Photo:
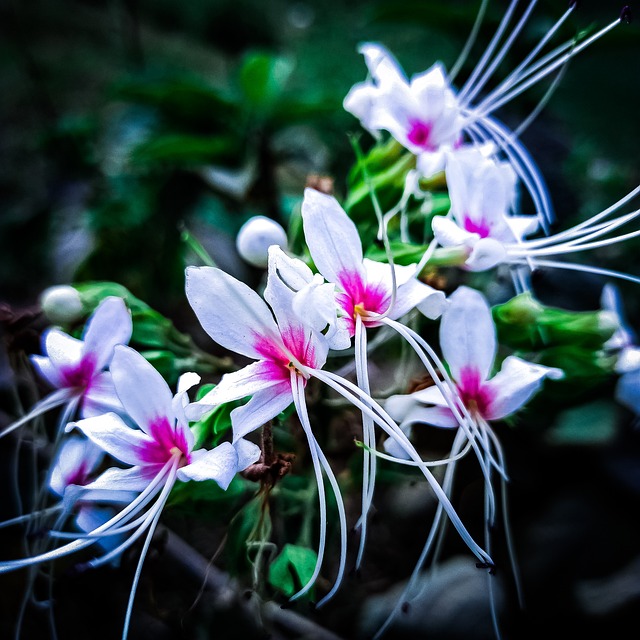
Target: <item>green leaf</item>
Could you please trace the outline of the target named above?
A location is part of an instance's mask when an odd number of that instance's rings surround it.
[[[280,553],[270,565],[268,580],[271,585],[289,597],[293,595],[310,580],[313,574],[317,560],[316,552],[306,547],[290,544],[286,544]],[[311,597],[312,588],[307,594]]]
[[[565,345],[579,346],[592,351],[601,349],[603,345],[614,333],[618,325],[609,312],[601,311],[585,311],[581,312],[569,311],[543,305],[534,299],[529,292],[514,297],[506,303],[493,307],[492,311],[500,342],[516,349],[538,350],[547,347]]]
[[[265,53],[252,53],[247,55],[240,70],[239,82],[247,101],[253,106],[261,109],[268,109],[279,99],[293,70],[293,62],[286,58]]]
[[[231,429],[232,425],[230,415],[231,411],[237,407],[242,405],[245,400],[238,400],[217,406],[200,420],[191,425],[192,430],[195,436],[195,447],[209,446],[213,446],[220,442],[223,436]],[[216,385],[204,385],[198,389],[195,400],[199,400]]]
[[[234,138],[227,136],[205,137],[177,134],[165,134],[152,137],[134,148],[131,152],[129,158],[129,164],[135,168],[154,169],[168,166],[185,168],[202,166],[222,160],[232,160],[235,156],[239,146]]]
[[[181,482],[177,481],[172,490],[168,502],[168,506],[179,506],[184,511],[191,509],[200,515],[205,512],[212,511],[212,517],[216,517],[215,510],[232,509],[251,493],[255,490],[255,484],[236,474],[225,492],[214,480]]]

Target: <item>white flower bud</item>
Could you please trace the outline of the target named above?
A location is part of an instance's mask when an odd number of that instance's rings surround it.
[[[265,268],[268,263],[268,250],[270,246],[275,245],[286,248],[287,242],[287,235],[282,226],[275,221],[265,216],[253,216],[239,230],[236,240],[236,246],[239,254],[245,261],[259,268]]]
[[[54,324],[65,324],[73,322],[81,317],[84,313],[84,309],[78,292],[74,287],[67,285],[57,285],[49,288],[42,292],[40,299],[40,304],[43,311],[47,318]]]

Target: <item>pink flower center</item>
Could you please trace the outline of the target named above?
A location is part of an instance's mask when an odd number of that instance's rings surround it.
[[[426,151],[433,151],[437,150],[437,145],[434,145],[431,140],[431,136],[434,124],[417,120],[412,120],[409,124],[409,130],[407,134],[407,138],[410,143]]]
[[[345,293],[336,295],[337,302],[344,311],[350,322],[352,336],[355,330],[355,319],[357,315],[363,316],[368,312],[381,314],[386,312],[391,299],[391,294],[388,288],[382,283],[367,283],[358,273],[348,272],[338,273],[338,280]],[[375,321],[363,319],[365,326],[376,326]]]
[[[465,216],[464,221],[464,229],[471,233],[477,233],[481,238],[485,238],[490,236],[491,232],[491,227],[489,223],[483,219],[476,221],[472,220],[469,216]]]
[[[78,467],[77,467],[66,476],[65,481],[65,486],[75,485],[82,486],[88,484],[89,480],[89,470],[86,461],[81,461]]]
[[[182,454],[180,466],[183,466],[191,462],[190,451],[183,431],[179,428],[174,428],[168,418],[163,416],[158,416],[148,426],[148,433],[152,440],[144,445],[144,449],[140,453],[140,459],[149,465],[153,465],[157,464],[162,465],[169,461],[170,458],[178,452]]]
[[[469,411],[472,415],[475,414],[484,417],[495,398],[495,395],[491,389],[483,384],[479,373],[474,367],[463,367],[460,373],[460,379],[457,385],[463,404]]]
[[[91,354],[86,354],[77,365],[66,366],[61,369],[62,378],[66,387],[82,389],[85,391],[89,390],[95,376],[95,357]]]
[[[282,345],[276,341],[265,336],[256,335],[254,345],[259,354],[266,360],[265,366],[269,367],[268,376],[273,380],[289,381],[291,369],[295,369],[297,364],[317,369],[318,363],[315,347],[313,341],[309,339],[308,332],[301,326],[290,326],[281,332]]]

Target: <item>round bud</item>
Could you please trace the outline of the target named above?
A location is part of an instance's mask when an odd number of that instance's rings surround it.
[[[64,324],[71,323],[79,319],[84,313],[84,309],[78,291],[73,287],[69,285],[58,285],[50,287],[43,291],[40,297],[40,303],[42,310],[48,319],[54,324]]]
[[[268,250],[270,246],[275,245],[286,247],[287,241],[286,233],[282,226],[272,219],[264,216],[253,216],[239,230],[236,240],[236,246],[239,254],[245,261],[256,267],[265,268],[268,263]]]

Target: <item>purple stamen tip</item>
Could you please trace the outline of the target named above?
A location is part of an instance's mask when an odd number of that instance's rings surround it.
[[[569,8],[575,9],[579,8],[580,4],[579,0],[570,0],[569,4]]]
[[[620,20],[626,22],[624,23],[630,24],[632,20],[632,15],[631,8],[629,5],[625,5],[622,9],[620,15]]]

